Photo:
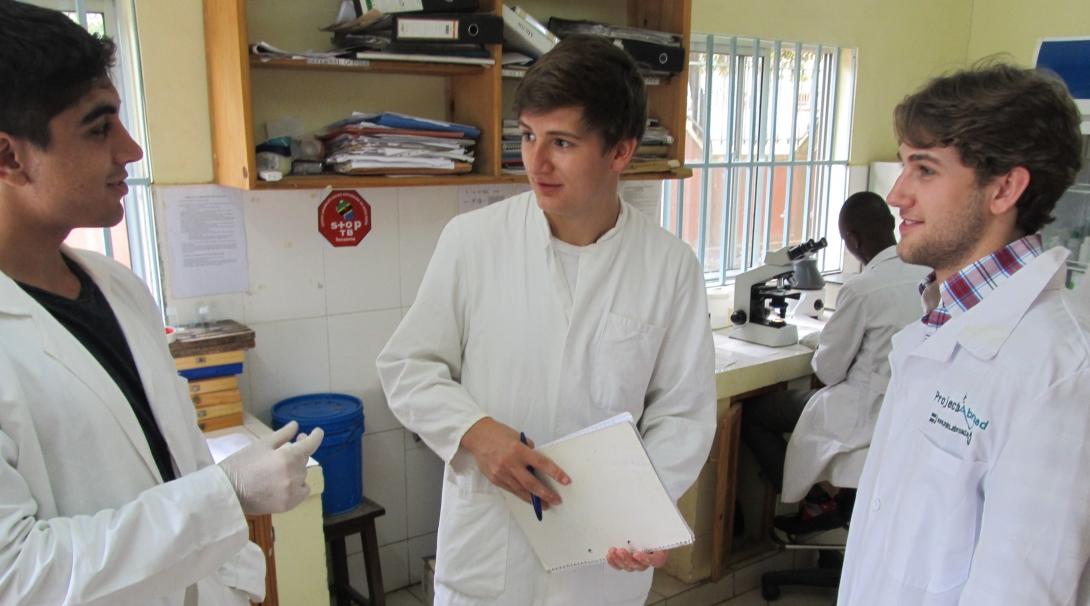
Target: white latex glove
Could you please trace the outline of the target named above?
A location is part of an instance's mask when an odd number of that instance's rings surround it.
[[[281,513],[292,509],[310,494],[310,490],[305,481],[308,458],[319,448],[325,434],[321,428],[314,429],[310,435],[301,434],[294,443],[289,442],[298,430],[297,422],[291,421],[276,432],[242,449],[219,463],[233,486],[243,510],[247,514]]]

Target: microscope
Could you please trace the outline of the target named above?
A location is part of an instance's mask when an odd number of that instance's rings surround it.
[[[735,276],[734,302],[735,310],[729,317],[736,328],[729,333],[730,337],[763,345],[777,347],[791,345],[798,341],[797,327],[786,322],[789,301],[795,301],[794,313],[812,315],[819,312],[824,307],[819,295],[824,282],[811,255],[827,246],[826,238],[816,241],[812,239],[792,247],[785,247],[767,254],[763,265]]]

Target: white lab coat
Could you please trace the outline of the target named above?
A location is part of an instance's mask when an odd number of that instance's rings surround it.
[[[546,219],[530,192],[453,219],[442,233],[412,308],[379,356],[377,368],[392,411],[406,427],[417,433],[445,461],[436,573],[436,604],[498,604],[514,606],[600,604],[644,604],[652,573],[621,573],[603,564],[547,574],[507,510],[499,490],[480,473],[472,456],[458,445],[464,433],[485,415],[519,430],[540,444],[628,410],[636,418],[649,454],[670,495],[676,499],[692,484],[706,459],[715,427],[714,351],[709,328],[702,271],[689,248],[624,203],[616,226],[581,253],[574,299],[569,292]]]
[[[1034,259],[969,311],[951,320],[928,338],[923,323],[913,323],[895,337],[891,358],[892,376],[863,473],[852,520],[839,595],[841,605],[1090,605],[1090,384],[1090,309],[1074,300],[1064,288],[1066,250],[1057,247]]]
[[[838,295],[836,310],[822,330],[812,362],[813,371],[825,386],[808,401],[789,440],[786,453],[782,497],[785,502],[800,501],[814,484],[825,480],[839,487],[853,488],[857,486],[889,376],[888,356],[893,335],[923,314],[917,286],[929,271],[926,267],[906,264],[897,256],[896,246],[890,246],[871,259],[860,274],[844,283]]]
[[[247,541],[247,524],[228,478],[211,460],[183,381],[177,375],[168,352],[158,311],[144,286],[129,270],[100,255],[64,248],[64,252],[88,272],[108,300],[130,346],[150,404],[171,453],[180,479],[163,484],[135,414],[114,381],[72,334],[12,280],[0,272],[0,604],[180,605],[200,594],[200,604],[246,604],[248,596],[227,586],[240,587],[260,597],[264,594],[264,561],[259,548]]]

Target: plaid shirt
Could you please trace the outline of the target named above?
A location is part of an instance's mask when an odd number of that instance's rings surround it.
[[[931,335],[946,322],[972,308],[1031,260],[1044,252],[1040,234],[1031,234],[1015,241],[966,267],[936,286],[936,275],[932,271],[919,286],[926,309],[930,310],[921,320],[927,327],[927,334]]]

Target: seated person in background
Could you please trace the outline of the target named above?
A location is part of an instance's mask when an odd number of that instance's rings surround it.
[[[850,513],[841,510],[848,502],[832,498],[835,488],[814,485],[825,480],[837,487],[856,487],[889,376],[888,356],[891,336],[921,315],[917,286],[928,269],[903,263],[896,254],[893,217],[883,198],[869,191],[854,194],[846,200],[839,215],[839,229],[847,250],[865,266],[861,273],[844,284],[837,297],[836,309],[818,338],[812,362],[814,373],[825,386],[820,390],[789,390],[770,393],[747,401],[744,406],[741,431],[744,442],[753,450],[764,475],[788,503],[803,500],[799,515],[777,518],[775,526],[792,535],[842,526]],[[790,443],[782,435],[791,432]]]

